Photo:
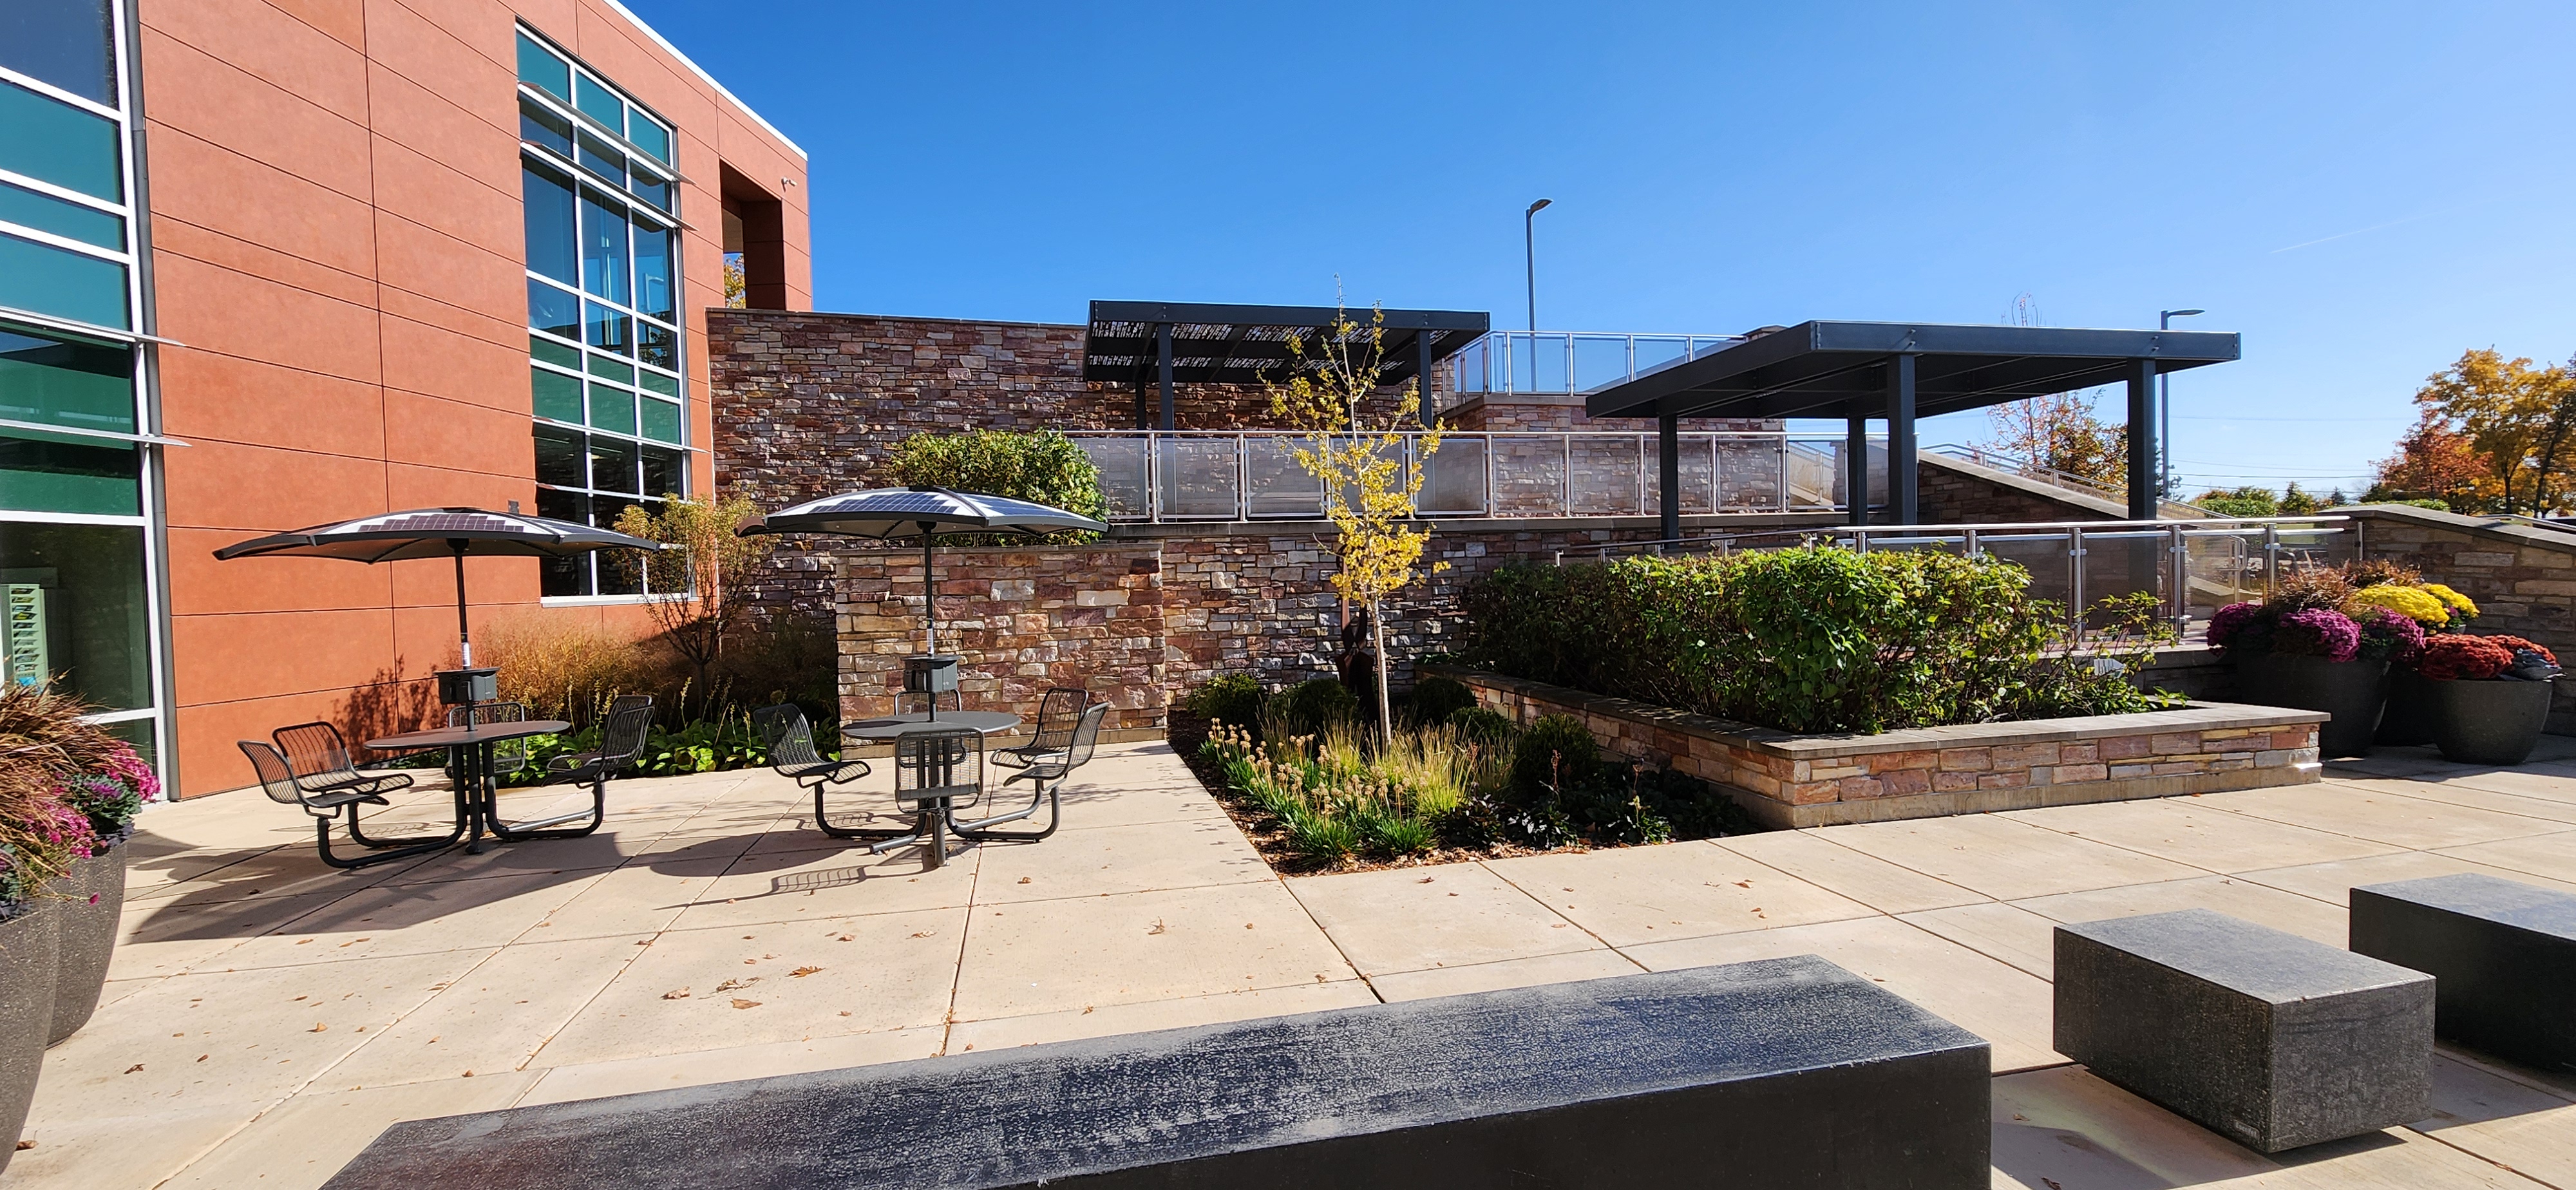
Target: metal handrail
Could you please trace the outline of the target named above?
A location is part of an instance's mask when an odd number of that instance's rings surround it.
[[[2090,605],[2087,558],[2102,542],[2134,542],[2128,562],[2146,561],[2153,583],[2141,585],[2133,568],[2121,576],[2130,590],[2154,590],[2164,603],[2167,617],[2179,627],[2191,623],[2195,584],[2230,596],[2271,592],[2277,587],[2285,556],[2302,549],[2331,549],[2338,538],[2349,537],[2358,552],[2360,526],[2344,515],[2258,518],[2196,518],[2169,520],[2022,522],[1929,525],[1835,526],[1742,532],[1608,545],[1555,552],[1555,564],[1562,566],[1570,555],[1605,562],[1616,556],[1652,553],[1760,551],[1828,541],[1865,554],[1874,548],[1958,547],[1967,557],[1987,556],[1997,544],[2063,543],[2068,612],[2073,630],[2081,636]],[[2195,541],[2221,547],[2213,558],[2205,548],[2203,574],[2193,573],[2193,547]],[[2259,586],[2249,589],[2246,580],[2260,573]]]
[[[1541,518],[1655,515],[1660,478],[1653,432],[1506,430],[1441,432],[1442,447],[1426,462],[1418,447],[1422,432],[1400,433],[1408,477],[1426,480],[1420,515],[1441,518]],[[1299,430],[1067,430],[1102,472],[1112,521],[1148,523],[1320,518],[1324,494],[1319,483],[1294,463],[1290,447],[1309,436]],[[1685,498],[1698,515],[1717,512],[1841,512],[1845,436],[1781,431],[1711,431],[1681,433],[1690,472]],[[1541,484],[1553,491],[1535,506],[1531,499]],[[1885,439],[1872,437],[1873,456],[1884,456]]]
[[[1971,444],[1943,443],[1923,448],[1928,452],[1943,454],[1977,464],[2039,480],[2057,486],[2114,499],[2125,499],[2126,485],[2112,486],[2088,477],[2045,466],[2024,457]]]

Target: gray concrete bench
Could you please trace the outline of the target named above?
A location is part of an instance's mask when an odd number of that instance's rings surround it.
[[[2272,1153],[2419,1120],[2428,1114],[2434,990],[2430,976],[2206,910],[2197,909],[2056,927],[2054,1048],[2104,1078],[2254,1150]]]
[[[329,1190],[521,1187],[764,1190],[816,1187],[1280,1188],[1713,1187],[1978,1188],[1989,1185],[1989,1056],[1986,1042],[1813,955],[945,1057],[396,1124],[331,1180]]]
[[[2541,1069],[2576,1070],[2576,895],[2479,874],[2460,874],[2353,888],[2350,895],[2350,949],[2436,977],[2436,1034]]]

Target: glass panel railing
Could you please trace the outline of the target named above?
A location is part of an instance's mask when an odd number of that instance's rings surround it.
[[[1752,438],[1720,438],[1717,448],[1717,503],[1719,512],[1774,511],[1782,507],[1782,439],[1756,437]]]
[[[1493,516],[1562,516],[1566,493],[1565,438],[1561,435],[1494,435],[1487,438],[1493,455]]]
[[[1295,458],[1301,440],[1272,435],[1243,437],[1245,485],[1245,509],[1248,517],[1270,519],[1313,519],[1321,514],[1321,491],[1319,483]]]
[[[1630,360],[1630,337],[1622,335],[1574,335],[1572,339],[1571,374],[1569,378],[1570,392],[1592,392],[1622,383],[1632,375]]]
[[[1487,473],[1488,444],[1483,438],[1445,435],[1436,451],[1420,461],[1424,479],[1415,504],[1425,515],[1484,515],[1488,512]]]
[[[1653,468],[1650,437],[1623,435],[1567,435],[1564,464],[1572,469],[1567,515],[1584,516],[1646,515],[1648,508],[1641,503],[1641,480]]]
[[[1116,520],[1147,520],[1152,514],[1146,438],[1139,435],[1134,437],[1088,436],[1076,439],[1097,470],[1110,517]]]
[[[1162,438],[1158,443],[1157,468],[1159,510],[1163,517],[1177,519],[1234,519],[1240,508],[1236,442],[1230,438],[1179,438]]]

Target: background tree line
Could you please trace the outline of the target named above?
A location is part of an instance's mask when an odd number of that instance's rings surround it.
[[[2506,359],[2492,348],[2468,351],[2449,368],[2428,378],[2414,397],[2420,420],[2398,440],[2396,454],[2376,464],[2376,479],[2364,499],[2438,501],[2453,512],[2549,515],[2566,511],[2571,503],[2571,475],[2576,475],[2576,361],[2543,368],[2527,358]]]

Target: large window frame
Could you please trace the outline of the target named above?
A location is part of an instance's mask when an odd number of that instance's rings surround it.
[[[133,515],[0,508],[0,533],[10,524],[106,526],[138,530],[141,552],[144,650],[148,665],[142,706],[111,709],[85,718],[138,743],[173,789],[177,781],[167,635],[165,529],[161,474],[163,448],[178,444],[161,437],[151,328],[145,290],[148,244],[142,220],[140,164],[137,159],[138,84],[132,41],[134,26],[128,0],[111,0],[107,13],[115,105],[108,105],[1,66],[0,84],[18,87],[111,122],[116,139],[119,200],[111,201],[59,183],[0,168],[0,183],[120,221],[120,247],[113,248],[0,215],[0,234],[119,266],[124,278],[121,326],[79,318],[58,310],[28,309],[0,304],[0,331],[42,339],[70,340],[123,349],[131,360],[132,433],[16,421],[0,424],[0,437],[134,450],[139,502]]]
[[[668,161],[675,127],[538,31],[521,23],[519,101],[522,123],[523,195],[533,200],[538,180],[570,192],[575,241],[568,278],[528,260],[531,396],[539,514],[607,527],[629,503],[657,509],[664,495],[689,493],[690,395],[681,257],[680,174]],[[541,591],[545,603],[635,602],[652,596],[646,581],[609,559],[587,556],[545,565]],[[620,220],[616,277],[594,276],[590,239],[609,219]],[[663,236],[662,299],[650,302],[640,264],[646,236]],[[531,49],[541,70],[555,67],[570,95],[560,95],[528,78]],[[622,127],[610,127],[602,117],[606,103],[616,103]],[[658,157],[646,142],[656,140],[665,147]]]

